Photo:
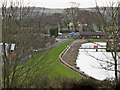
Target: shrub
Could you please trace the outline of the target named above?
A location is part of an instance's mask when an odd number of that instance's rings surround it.
[[[58,35],[58,28],[56,27],[54,27],[50,29],[50,36],[53,36],[53,34],[56,38]]]
[[[98,83],[95,83],[97,82],[89,79],[79,79],[81,80],[67,78],[58,78],[58,80],[57,78],[55,82],[60,82],[58,84],[60,85],[55,84],[58,86],[60,86],[60,88],[71,88],[69,89],[75,88],[84,89],[88,88],[93,90],[99,86]]]

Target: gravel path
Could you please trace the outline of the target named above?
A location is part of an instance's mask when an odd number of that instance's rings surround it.
[[[77,68],[76,65],[76,57],[77,59],[79,49],[81,44],[89,41],[85,40],[76,40],[75,42],[67,52],[67,53],[64,54],[63,59],[65,62],[74,67]]]

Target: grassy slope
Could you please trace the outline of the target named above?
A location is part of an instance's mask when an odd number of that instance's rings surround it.
[[[106,39],[93,39],[89,41],[96,42],[106,42],[108,40]]]
[[[71,43],[71,41],[68,42],[63,44],[50,50],[50,51],[46,57],[47,58],[45,58],[47,62],[52,62],[48,65],[47,65],[44,71],[47,72],[49,78],[52,79],[58,77],[62,77],[73,78],[77,77],[75,78],[81,78],[81,76],[71,70],[67,68],[59,62],[58,57],[62,51],[66,48],[67,45]]]
[[[66,46],[70,44],[73,41],[69,41],[65,43],[50,50],[46,50],[46,51],[42,52],[42,54],[39,52],[34,55],[35,58],[27,63],[27,66],[22,70],[24,71],[28,70],[29,67],[33,67],[31,71],[29,73],[25,73],[24,75],[23,74],[20,80],[21,84],[22,82],[23,81],[25,77],[24,77],[25,75],[29,76],[28,75],[34,79],[35,80],[36,80],[38,76],[39,79],[42,71],[42,75],[43,74],[52,81],[56,78],[62,78],[60,77],[69,78],[74,78],[78,79],[83,78],[80,75],[69,69],[63,65],[59,62],[58,57],[62,51],[66,48]],[[43,58],[43,55],[47,52],[49,53]],[[44,67],[43,69],[39,69],[43,66]],[[35,73],[34,71],[37,69],[37,70]],[[29,84],[28,78],[27,81]],[[21,66],[16,67],[18,68]],[[18,73],[20,73],[19,71]],[[34,62],[31,62],[32,61]]]

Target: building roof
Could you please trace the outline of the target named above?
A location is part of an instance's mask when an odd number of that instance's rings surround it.
[[[80,33],[79,31],[80,35],[85,35],[94,36],[98,36],[105,35],[105,33],[103,32],[99,32],[87,31],[80,31]]]
[[[13,42],[11,45],[11,50],[14,50],[15,48],[15,44]]]

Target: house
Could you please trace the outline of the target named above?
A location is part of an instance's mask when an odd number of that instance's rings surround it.
[[[88,31],[81,31],[79,32],[80,38],[87,39],[106,39],[106,36],[104,32],[100,32]]]
[[[8,50],[9,52],[9,48],[10,46],[11,56],[10,56],[12,60],[14,57],[15,52],[14,54],[15,46],[15,44],[13,43],[10,45],[6,43],[5,44],[5,49],[6,55],[9,59]],[[4,53],[4,52],[3,49],[4,51],[3,47],[3,43],[0,43],[0,55],[1,57]]]
[[[14,49],[15,51],[15,44],[13,42],[11,45],[11,50],[10,48],[11,52],[11,59],[13,59],[15,54]]]

